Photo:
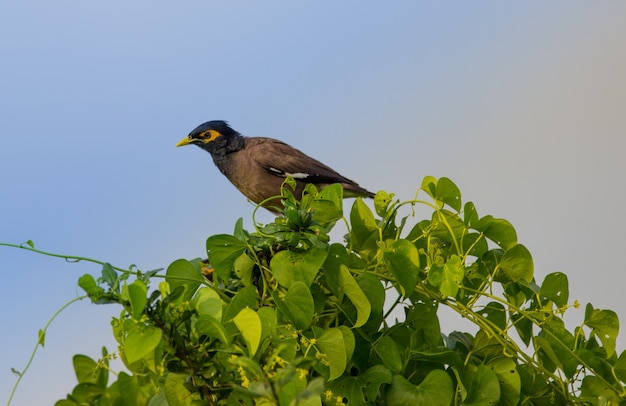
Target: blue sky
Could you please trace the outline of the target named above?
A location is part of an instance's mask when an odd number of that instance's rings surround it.
[[[249,225],[253,207],[220,175],[205,152],[193,147],[178,149],[173,146],[195,126],[210,119],[226,119],[243,134],[277,137],[323,161],[368,189],[393,191],[400,199],[412,198],[424,175],[451,177],[481,213],[506,218],[516,226],[519,238],[533,253],[537,279],[557,270],[569,274],[571,299],[615,310],[624,319],[623,287],[626,280],[622,252],[625,242],[626,152],[626,2],[553,1],[549,2],[395,2],[393,6],[359,2],[106,2],[0,2],[0,242],[20,243],[30,239],[42,250],[97,258],[125,268],[133,263],[145,270],[164,267],[176,259],[202,256],[206,236],[231,231],[239,216]],[[79,294],[75,281],[84,272],[99,273],[99,268],[0,247],[0,271],[3,281],[0,346],[0,401],[6,399],[14,380],[9,367],[22,369],[46,320],[64,303]],[[49,330],[46,342],[12,404],[52,404],[75,386],[70,357],[77,352],[97,358],[103,345],[114,348],[108,321],[120,309],[81,302],[62,314]],[[571,316],[573,323],[583,315],[581,310]]]

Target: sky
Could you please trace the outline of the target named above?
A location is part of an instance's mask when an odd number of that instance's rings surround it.
[[[151,1],[93,3],[71,0],[60,2],[0,2],[0,242],[19,244],[31,239],[41,250],[98,259],[125,268],[133,264],[144,270],[163,268],[176,259],[202,257],[207,236],[231,232],[238,217],[250,228],[253,206],[215,169],[209,155],[195,147],[175,148],[175,143],[203,121],[223,119],[245,135],[277,137],[327,164],[370,190],[385,189],[403,200],[412,198],[425,175],[450,177],[459,187],[465,201],[474,201],[479,214],[505,218],[516,227],[519,240],[533,253],[536,279],[560,270],[570,277],[570,300],[616,311],[623,321],[626,315],[623,297],[626,271],[621,253],[626,243],[626,179],[626,3],[618,1],[490,2],[396,2],[386,5],[356,1],[331,2]],[[58,308],[82,293],[75,284],[82,273],[99,274],[101,267],[0,247],[0,276],[4,282],[0,303],[0,402],[6,402],[15,379],[9,368],[23,369],[43,327]],[[45,343],[17,391],[13,405],[52,404],[75,386],[71,357],[78,352],[98,359],[102,347],[115,348],[109,322],[121,309],[81,301],[60,314],[49,329]],[[568,315],[570,329],[583,318],[583,308]],[[618,339],[618,352],[626,347],[624,333]]]

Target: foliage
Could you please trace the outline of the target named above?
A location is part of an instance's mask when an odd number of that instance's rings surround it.
[[[626,404],[626,352],[616,354],[617,314],[587,305],[583,324],[569,331],[562,318],[569,306],[568,277],[562,273],[548,274],[540,285],[534,278],[533,261],[528,249],[517,241],[515,229],[508,221],[487,215],[480,217],[473,203],[462,203],[459,188],[450,179],[426,177],[414,200],[401,202],[382,190],[374,197],[375,214],[360,198],[355,200],[347,220],[342,213],[342,188],[335,184],[320,191],[308,186],[299,202],[287,187],[283,188],[284,215],[267,225],[255,224],[255,232],[247,232],[239,220],[232,235],[213,235],[206,242],[209,263],[199,259],[174,261],[165,272],[123,272],[105,263],[100,278],[83,274],[78,283],[94,302],[122,304],[121,315],[113,321],[113,333],[120,346],[116,353],[128,368],[110,384],[107,351],[99,362],[78,354],[73,360],[79,384],[58,406],[95,405],[323,405],[558,405],[579,403],[598,405]],[[441,334],[438,311],[444,305],[475,325],[475,331]],[[329,233],[337,221],[344,220],[348,229],[344,244],[330,242]],[[414,222],[417,207],[426,207],[433,214]],[[420,194],[428,195],[428,200],[417,199]],[[391,313],[401,320],[391,321]]]

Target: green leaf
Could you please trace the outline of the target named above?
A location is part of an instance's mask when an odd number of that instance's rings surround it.
[[[213,318],[216,320],[221,321],[222,317],[222,308],[223,304],[219,294],[212,289],[207,287],[204,287],[197,290],[191,301],[192,306],[195,308],[199,316],[207,315]]]
[[[308,328],[312,321],[314,313],[314,301],[309,288],[302,281],[296,281],[291,286],[282,300],[279,298],[277,293],[274,293],[274,298],[279,310],[284,313],[288,320],[298,329],[304,329]]]
[[[474,346],[473,351],[475,355],[486,358],[489,358],[502,355],[503,351],[503,348],[499,339],[481,329],[477,333],[473,344]]]
[[[170,286],[170,291],[173,291],[178,288],[182,287],[183,291],[182,300],[188,300],[193,295],[195,291],[202,282],[204,282],[204,279],[199,270],[190,262],[184,259],[179,259],[169,265],[166,271],[166,281]]]
[[[192,392],[186,387],[186,383],[188,376],[185,374],[168,373],[165,379],[164,389],[166,398],[169,406],[190,406],[197,405],[201,399],[199,392]]]
[[[499,329],[504,331],[506,327],[506,311],[505,307],[501,304],[497,302],[490,302],[481,310],[478,313],[485,318]]]
[[[313,211],[313,219],[322,224],[326,224],[341,219],[343,215],[342,209],[337,206],[333,201],[317,199],[310,203]]]
[[[534,268],[531,254],[525,246],[521,244],[517,244],[506,251],[502,257],[499,266],[500,270],[504,272],[509,279],[515,282],[522,280],[529,282],[532,281],[534,273]]]
[[[392,373],[382,365],[374,365],[356,378],[361,382],[361,387],[365,388],[366,400],[373,403],[376,399],[380,391],[380,387],[384,384],[391,384],[392,380]]]
[[[252,276],[253,270],[256,264],[254,260],[252,260],[248,254],[242,253],[235,261],[233,265],[235,275],[246,285],[250,285],[252,282]]]
[[[79,278],[78,282],[78,286],[84,290],[89,296],[94,302],[102,295],[103,291],[97,284],[95,279],[92,275],[88,274],[84,274]]]
[[[512,313],[511,316],[512,323],[514,326],[518,334],[524,343],[524,344],[528,346],[532,337],[533,333],[533,324],[531,320],[524,314],[518,313]]]
[[[542,366],[546,369],[551,372],[557,367],[562,368],[562,364],[559,358],[552,348],[549,342],[542,336],[536,336],[534,339],[534,343],[538,356],[539,361]]]
[[[274,378],[276,382],[271,389],[269,385],[253,381],[249,387],[249,391],[254,394],[255,400],[255,404],[262,406],[296,405],[296,394],[305,389],[306,380],[298,378],[292,369],[282,369],[277,372]],[[240,405],[244,406],[241,402]]]
[[[511,223],[504,219],[494,218],[490,216],[486,216],[474,224],[473,228],[484,233],[488,238],[504,249],[507,250],[517,244],[517,235],[515,230]],[[485,223],[487,227],[483,227]]]
[[[118,275],[111,264],[107,263],[104,263],[102,269],[102,275],[101,277],[103,282],[107,283],[110,287],[112,287],[116,285],[118,281]]]
[[[349,360],[352,358],[356,343],[355,337],[352,331],[349,327],[342,325],[336,328],[338,328],[341,332],[343,336],[344,343],[346,354],[346,359]]]
[[[337,399],[336,404],[345,403],[356,406],[366,406],[366,401],[364,391],[358,377],[347,374],[345,374],[333,381],[326,384],[328,391],[333,392],[326,395],[327,404],[334,404],[330,403],[333,399]]]
[[[147,304],[147,288],[144,282],[140,280],[136,280],[130,284],[125,286],[130,303],[133,319],[139,320],[143,314],[143,312]]]
[[[374,198],[374,205],[376,213],[381,217],[385,217],[387,213],[388,208],[393,199],[394,195],[390,194],[383,190],[379,190],[376,194]]]
[[[221,280],[226,281],[230,276],[231,272],[233,269],[235,260],[244,252],[247,247],[247,244],[234,236],[224,234],[220,234],[209,237],[206,242],[207,254],[210,262],[214,269],[214,274]]]
[[[328,388],[332,391],[334,396],[338,396],[347,400],[349,405],[359,405],[374,404],[378,396],[380,389],[383,384],[390,384],[392,381],[392,374],[388,369],[381,365],[375,365],[370,368],[361,374],[356,376],[345,374],[336,380],[327,384]]]
[[[223,325],[217,320],[213,317],[206,315],[200,315],[198,319],[195,324],[195,329],[198,334],[202,335],[219,340],[225,344],[230,344],[229,338]]]
[[[467,390],[467,397],[463,404],[469,406],[489,406],[498,404],[501,395],[500,390],[500,384],[496,375],[492,369],[487,366],[480,364],[477,369],[466,374],[463,382]]]
[[[588,305],[586,311],[584,324],[591,328],[593,333],[599,338],[603,345],[608,357],[610,357],[615,353],[616,341],[619,330],[619,322],[617,314],[611,310],[605,310],[595,309],[590,305]]]
[[[249,308],[244,308],[234,317],[233,321],[241,333],[249,350],[249,356],[252,357],[256,354],[261,338],[262,326],[261,321],[257,313],[253,310]]]
[[[357,310],[357,318],[354,323],[353,327],[357,328],[363,326],[367,321],[371,313],[371,305],[367,297],[363,292],[352,275],[349,270],[345,265],[340,265],[339,281],[340,285],[348,298],[353,304]]]
[[[367,205],[363,202],[361,198],[357,198],[352,207],[350,214],[350,221],[352,226],[352,230],[350,234],[350,241],[352,248],[358,252],[367,259],[373,258],[378,249],[379,229],[373,214]]]
[[[326,224],[341,219],[343,216],[343,189],[340,184],[332,184],[322,189],[318,197],[311,202],[311,207],[313,211],[313,219],[322,224]]]
[[[552,302],[558,307],[563,307],[568,304],[569,296],[568,278],[564,273],[556,272],[547,275],[542,283],[539,294],[541,300],[544,304],[548,301]]]
[[[84,355],[76,354],[72,359],[75,372],[77,379],[79,383],[90,383],[94,384],[98,383],[99,379],[99,371],[98,364],[88,356]]]
[[[76,386],[72,392],[71,396],[74,401],[81,402],[81,404],[85,404],[94,400],[100,397],[103,393],[104,389],[94,384],[90,383],[81,383]],[[79,405],[79,403],[74,403],[75,406]]]
[[[428,273],[428,282],[439,290],[444,297],[455,297],[457,294],[463,280],[465,271],[462,261],[457,255],[452,255],[449,260],[445,263],[443,267],[438,267],[434,266]]]
[[[448,243],[453,243],[454,241],[458,241],[467,234],[467,229],[458,214],[445,209],[441,209],[434,212],[431,219],[431,224],[432,226],[429,231],[430,236],[442,239]]]
[[[327,257],[328,251],[324,249],[313,248],[303,252],[297,252],[285,250],[277,253],[270,261],[270,268],[277,281],[283,286],[288,288],[296,281],[304,282],[307,287],[311,285],[319,270]]]
[[[377,331],[383,320],[383,313],[385,301],[385,290],[379,278],[370,273],[363,273],[357,276],[356,280],[367,299],[370,305],[370,315],[364,327],[365,328],[371,331]]]
[[[615,374],[622,382],[626,382],[626,350],[620,354],[620,355],[615,363],[612,368]]]
[[[479,217],[476,209],[474,204],[472,202],[468,202],[464,205],[463,214],[463,220],[465,225],[469,228],[474,228],[472,227],[479,219]]]
[[[472,215],[472,222],[471,229],[478,231],[482,234],[494,220],[494,217],[490,215],[487,215],[481,218],[475,218],[478,217],[477,213],[477,211],[475,216]],[[474,211],[476,210],[472,203],[472,207]]]
[[[422,181],[421,188],[423,190],[431,197],[436,200],[436,192],[437,180],[435,177],[431,176],[425,176]]]
[[[394,375],[389,389],[386,393],[386,398],[388,406],[422,405],[437,406],[450,406],[454,395],[454,390],[452,380],[448,374],[441,370],[432,370],[420,384],[416,386],[407,381],[402,375]]]
[[[119,373],[117,381],[117,388],[116,393],[119,395],[115,401],[116,405],[140,405],[147,404],[149,399],[150,395],[144,391],[140,382],[140,377],[137,375],[130,375],[122,371]],[[98,402],[99,405],[101,402]]]
[[[44,347],[46,334],[45,330],[41,329],[39,329],[38,332],[38,344]]]
[[[167,403],[167,398],[164,390],[151,397],[149,402],[147,406],[170,406],[168,402]],[[56,405],[54,406],[58,406],[60,405]]]
[[[456,210],[457,212],[461,210],[462,203],[461,202],[461,194],[459,188],[449,179],[445,177],[442,177],[437,181],[435,195],[435,199],[441,201]]]
[[[265,306],[260,308],[257,312],[261,321],[262,327],[262,338],[274,335],[276,330],[277,324],[277,315],[275,309],[267,306]]]
[[[349,258],[345,247],[337,242],[329,246],[329,251],[323,266],[325,279],[329,289],[337,296],[341,296],[342,292],[340,291],[339,280],[340,266],[347,266],[349,262]]]
[[[542,348],[553,362],[562,369],[566,376],[572,378],[577,371],[578,363],[577,359],[573,356],[573,350],[575,343],[574,335],[566,329],[563,320],[555,317],[547,320],[542,326],[543,328],[540,334],[541,337],[545,338],[545,343],[542,343]],[[546,343],[549,344],[549,350],[546,346]]]
[[[394,374],[400,373],[403,365],[401,353],[398,346],[392,338],[388,336],[383,336],[374,344],[374,349],[386,367]]]
[[[316,345],[320,351],[324,355],[329,367],[330,373],[328,380],[331,381],[342,375],[346,367],[347,363],[346,347],[344,340],[344,336],[341,330],[337,328],[331,328],[326,330],[318,337],[316,337]]]
[[[595,405],[608,405],[606,406],[623,404],[623,398],[620,398],[613,388],[605,384],[605,382],[597,377],[588,375],[584,377],[581,387],[581,394],[580,399],[581,403]],[[622,387],[619,391],[623,391]]]
[[[244,242],[247,238],[247,234],[245,230],[244,229],[244,222],[242,217],[239,217],[236,222],[235,225],[233,232],[233,236],[234,236]]]
[[[461,249],[466,255],[470,255],[479,258],[483,256],[489,249],[487,240],[483,234],[471,232],[463,235],[462,241],[462,245]]]
[[[299,406],[322,406],[320,395],[321,396],[324,390],[325,386],[325,380],[319,376],[318,378],[314,378],[309,381],[304,389],[300,391],[295,399],[295,404]]]
[[[463,361],[460,357],[458,353],[452,350],[438,348],[440,349],[431,350],[427,352],[421,351],[411,351],[411,359],[425,362],[439,364],[452,366],[458,368],[463,368]]]
[[[156,327],[137,324],[133,324],[134,327],[128,331],[128,334],[124,342],[124,352],[128,364],[132,364],[145,358],[151,358],[154,351],[160,342],[161,340],[161,330]]]
[[[259,297],[257,289],[255,286],[251,285],[243,288],[234,296],[229,304],[225,308],[223,312],[222,321],[224,324],[230,321],[243,309],[247,307],[254,309],[258,306]]]
[[[410,347],[411,351],[434,348],[441,348],[443,343],[441,334],[441,330],[439,320],[437,313],[438,308],[437,304],[417,302],[408,309],[405,322],[415,330],[411,336]]]
[[[514,406],[519,404],[521,389],[521,378],[519,373],[517,370],[515,361],[513,359],[505,357],[497,357],[488,362],[487,366],[491,368],[496,375],[500,386],[500,404],[503,406]]]
[[[319,193],[319,198],[333,202],[337,207],[342,208],[343,206],[344,190],[340,183],[336,183],[327,186],[322,189]]]
[[[310,288],[310,291],[314,301],[314,312],[320,314],[324,311],[326,305],[327,293],[328,293],[327,289],[318,283],[314,283]]]
[[[394,241],[388,248],[383,250],[383,258],[388,269],[397,280],[399,284],[399,289],[402,296],[406,298],[413,292],[417,284],[419,269],[419,255],[416,247],[407,240],[402,239]]]
[[[522,307],[529,300],[535,297],[539,292],[540,288],[533,281],[529,282],[522,280],[519,282],[512,282],[506,274],[502,272],[497,272],[497,268],[493,268],[496,269],[495,280],[502,283],[507,301],[514,307]]]

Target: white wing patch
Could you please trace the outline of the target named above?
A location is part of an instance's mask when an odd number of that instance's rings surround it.
[[[288,173],[272,167],[269,167],[269,170],[275,173],[279,176],[284,177],[290,177],[296,179],[304,179],[308,178],[311,174],[303,173]]]

